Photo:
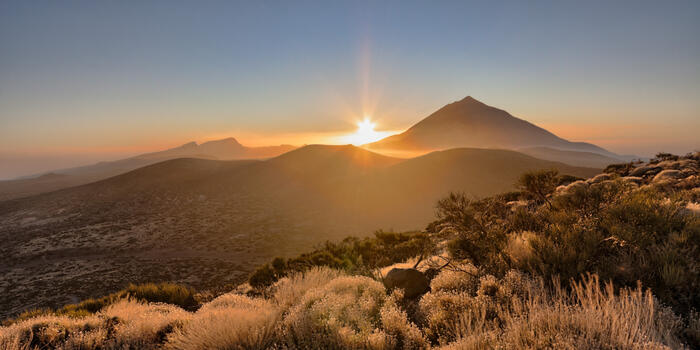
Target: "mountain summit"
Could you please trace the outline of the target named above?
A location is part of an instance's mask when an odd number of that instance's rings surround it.
[[[524,120],[517,118],[505,111],[485,104],[468,95],[464,99],[449,104],[441,108],[416,124],[403,133],[391,136],[365,146],[371,150],[404,151],[428,151],[462,147],[517,149],[528,147],[547,147],[564,150],[593,152],[606,155],[614,155],[603,148],[587,143],[571,142],[561,138],[544,129]]]

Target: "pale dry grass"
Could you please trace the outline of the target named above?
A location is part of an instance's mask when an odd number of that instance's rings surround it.
[[[650,292],[641,288],[620,290],[616,296],[611,284],[602,285],[596,276],[589,276],[581,282],[573,283],[570,293],[561,288],[547,289],[541,281],[527,281],[527,295],[525,299],[512,297],[509,308],[503,308],[496,318],[489,318],[489,303],[476,303],[460,317],[456,330],[457,340],[443,347],[443,349],[486,349],[490,348],[509,349],[678,349],[684,347],[677,338],[681,325],[680,319],[669,310],[659,305]]]
[[[144,349],[155,348],[164,340],[164,335],[183,322],[191,317],[189,313],[175,306],[162,304],[145,304],[129,300],[123,300],[112,305],[97,314],[85,317],[75,318],[64,316],[43,316],[19,322],[8,327],[0,328],[0,349],[101,349],[111,349],[134,348]]]
[[[337,347],[362,348],[375,347],[371,344],[378,344],[380,338],[385,339],[380,342],[385,343],[386,335],[379,329],[380,321],[380,312],[386,297],[386,292],[382,284],[367,277],[351,276],[336,278],[323,286],[308,290],[296,304],[292,306],[283,321],[283,325],[287,342],[294,347],[305,348],[323,347],[332,348]]]
[[[315,267],[303,273],[296,273],[290,276],[285,277],[276,282],[270,289],[272,293],[272,297],[277,303],[281,309],[286,311],[290,306],[298,302],[305,293],[311,289],[320,287],[341,276],[346,276],[346,274],[340,271],[326,267]]]
[[[264,349],[272,345],[276,339],[275,330],[280,317],[279,309],[272,303],[263,299],[253,299],[242,295],[226,294],[215,299],[198,310],[188,322],[180,329],[175,330],[169,337],[165,349],[197,350],[212,349]]]
[[[407,308],[400,289],[388,294],[381,283],[368,277],[351,276],[329,269],[316,269],[281,280],[271,289],[267,298],[255,298],[237,294],[225,294],[204,305],[195,313],[165,304],[145,304],[126,300],[115,304],[96,314],[80,318],[41,316],[0,328],[0,349],[211,349],[308,349],[325,348],[348,349],[427,349],[433,347],[444,349],[671,349],[684,348],[678,338],[682,330],[679,318],[658,303],[651,293],[640,288],[615,291],[610,284],[602,284],[595,275],[589,276],[569,288],[549,287],[542,281],[512,270],[501,279],[488,275],[476,277],[478,271],[471,265],[458,265],[459,269],[442,271],[432,282],[432,291],[422,297],[415,309]],[[697,331],[697,323],[684,331]]]
[[[448,268],[439,273],[430,283],[431,289],[434,292],[446,291],[453,292],[463,291],[464,292],[475,293],[479,286],[478,269],[471,264],[458,264],[457,266]]]

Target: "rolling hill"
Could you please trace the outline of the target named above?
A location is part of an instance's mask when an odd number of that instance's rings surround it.
[[[598,171],[534,158],[517,152],[505,150],[459,149],[431,153],[414,159],[403,160],[383,156],[357,147],[312,145],[300,148],[272,159],[227,161],[185,158],[165,161],[97,182],[21,199],[0,202],[0,289],[7,291],[0,296],[0,317],[13,314],[24,308],[54,306],[118,290],[129,283],[171,281],[189,284],[201,289],[217,287],[242,280],[253,268],[278,255],[289,256],[327,240],[355,234],[366,235],[377,229],[422,229],[433,217],[432,204],[450,191],[463,191],[478,197],[511,189],[520,172],[541,168],[556,168],[571,175],[590,176]]]
[[[561,138],[546,130],[524,120],[515,117],[503,110],[485,104],[468,96],[462,100],[448,104],[414,125],[404,132],[363,146],[367,149],[388,154],[408,152],[425,152],[463,147],[506,149],[540,148],[544,147],[557,150],[573,152],[586,152],[581,154],[570,153],[565,157],[558,155],[551,156],[551,152],[538,152],[549,160],[565,160],[570,164],[579,165],[577,155],[582,159],[590,159],[590,153],[599,154],[619,161],[624,158],[595,145],[583,142],[572,142]],[[591,164],[586,160],[585,164]]]
[[[518,149],[517,151],[534,157],[536,158],[560,162],[568,164],[573,164],[586,167],[603,168],[611,164],[619,163],[628,158],[626,157],[616,158],[593,152],[570,151],[544,147],[529,147]]]
[[[233,137],[220,140],[211,141],[200,144],[192,142],[167,150],[143,154],[128,158],[114,161],[102,162],[86,166],[55,170],[42,175],[13,180],[0,181],[0,201],[25,197],[89,183],[97,181],[121,174],[152,164],[171,159],[182,158],[195,158],[225,160],[250,159],[264,159],[274,157],[294,149],[296,147],[288,145],[257,147],[247,147],[242,145]]]

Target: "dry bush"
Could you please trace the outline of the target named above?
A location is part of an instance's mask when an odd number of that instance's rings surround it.
[[[325,267],[315,267],[303,273],[296,273],[290,276],[281,279],[273,285],[270,289],[273,295],[273,298],[282,309],[286,310],[299,300],[308,290],[320,287],[339,277],[347,275],[341,271]]]
[[[511,235],[509,238],[504,251],[509,258],[513,266],[523,269],[526,269],[528,265],[532,263],[533,259],[533,249],[531,243],[536,237],[536,234],[530,231],[523,231],[519,233]]]
[[[442,344],[448,344],[463,335],[485,330],[489,328],[497,327],[507,315],[513,303],[517,303],[516,297],[522,298],[524,294],[524,279],[520,273],[511,272],[501,281],[490,275],[483,276],[479,278],[462,271],[443,271],[434,280],[438,286],[449,286],[449,288],[436,288],[422,298],[419,304],[420,315],[422,322],[423,330],[432,342]]]
[[[475,293],[479,286],[478,269],[474,266],[470,264],[459,264],[454,267],[447,267],[436,276],[432,280],[430,285],[433,292],[447,291],[452,292],[460,291],[470,293]]]
[[[308,290],[298,302],[292,306],[283,321],[284,332],[288,346],[294,348],[376,348],[387,343],[389,336],[379,329],[381,322],[381,310],[386,298],[386,291],[381,283],[366,277],[352,276],[354,277],[339,277],[320,287]]]
[[[124,300],[108,307],[100,313],[103,317],[119,320],[114,327],[115,336],[113,342],[117,347],[128,348],[146,348],[161,343],[165,340],[165,335],[181,325],[192,316],[191,314],[176,306],[165,304],[148,304],[132,301]]]
[[[122,300],[108,307],[96,315],[77,318],[65,316],[44,316],[21,321],[8,327],[0,328],[0,349],[43,349],[47,348],[66,349],[114,349],[131,348],[148,349],[158,347],[164,340],[165,335],[190,317],[189,313],[175,306],[163,304],[145,304],[130,300]]]
[[[527,285],[527,298],[513,297],[510,310],[499,315],[499,323],[489,323],[487,317],[480,317],[479,313],[472,310],[464,313],[459,323],[457,341],[446,345],[442,349],[481,349],[485,348],[520,349],[674,349],[684,347],[676,336],[680,329],[680,319],[668,309],[661,306],[651,293],[639,287],[635,289],[623,289],[616,296],[612,284],[601,285],[597,276],[588,276],[580,282],[572,283],[570,293],[561,288],[547,289],[542,282],[512,281]]]
[[[191,320],[168,336],[168,342],[164,348],[172,349],[264,349],[272,345],[276,338],[275,334],[276,326],[280,318],[280,313],[277,307],[271,302],[260,298],[254,299],[242,295],[228,294],[219,297],[207,304],[195,313]]]
[[[403,299],[403,291],[399,289],[393,291],[386,301],[380,312],[381,320],[381,326],[388,337],[386,347],[390,349],[425,349],[429,348],[429,344],[425,336],[417,326],[410,322],[405,311],[401,309],[400,303]]]
[[[0,349],[155,349],[266,349],[271,348],[294,349],[334,348],[339,349],[426,349],[436,345],[446,349],[538,349],[547,348],[564,349],[595,348],[618,349],[652,349],[683,348],[679,338],[683,331],[697,334],[697,319],[683,329],[681,320],[640,287],[615,291],[611,283],[601,285],[596,275],[590,275],[566,289],[544,283],[543,278],[533,278],[513,270],[500,279],[490,275],[476,277],[464,271],[477,271],[472,265],[458,265],[460,270],[443,270],[433,281],[434,290],[423,296],[419,303],[420,323],[413,324],[402,307],[403,297],[399,290],[388,295],[381,283],[367,277],[347,276],[338,271],[318,269],[280,281],[269,299],[226,293],[206,304],[194,314],[171,305],[147,304],[125,300],[109,306],[97,314],[76,318],[65,316],[38,316],[0,329]]]
[[[7,327],[0,328],[0,349],[5,350],[47,348],[57,348],[68,341],[73,342],[73,338],[79,338],[78,341],[83,340],[86,342],[91,338],[90,333],[100,333],[94,336],[98,338],[104,338],[104,332],[99,331],[105,328],[102,324],[104,320],[97,316],[92,316],[79,319],[75,319],[62,316],[41,316],[20,321]]]

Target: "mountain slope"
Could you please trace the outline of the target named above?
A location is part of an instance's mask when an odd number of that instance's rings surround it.
[[[432,153],[415,159],[401,160],[382,156],[357,147],[312,145],[304,147],[269,160],[224,161],[199,159],[176,159],[158,163],[91,184],[0,203],[0,288],[10,291],[0,295],[0,316],[16,312],[22,307],[57,305],[71,301],[72,296],[81,299],[118,290],[128,283],[175,281],[205,289],[241,280],[256,266],[275,256],[296,254],[326,240],[354,234],[365,235],[379,228],[420,229],[432,219],[434,202],[451,191],[463,191],[480,197],[512,188],[516,178],[522,171],[540,168],[557,168],[572,175],[587,176],[597,173],[595,169],[577,168],[558,163],[539,160],[513,151],[473,149],[460,149]]]
[[[560,162],[568,164],[574,164],[579,166],[597,168],[604,168],[608,165],[623,162],[623,159],[608,156],[592,152],[568,151],[545,147],[530,147],[519,149],[517,151],[531,156],[536,158]]]
[[[199,145],[194,141],[175,148],[157,152],[148,153],[120,160],[99,163],[91,165],[51,171],[50,174],[61,175],[48,178],[44,176],[14,180],[0,181],[0,201],[29,196],[98,181],[155,163],[178,158],[193,158],[226,160],[249,159],[262,159],[274,157],[294,149],[296,147],[288,145],[257,147],[248,147],[241,145],[234,137],[225,139],[206,142]]]
[[[514,149],[528,147],[549,147],[564,150],[593,152],[611,156],[615,155],[602,148],[588,143],[578,142],[571,142],[558,137],[550,132],[526,121],[515,117],[503,110],[489,106],[469,96],[459,101],[448,104],[419,122],[404,132],[364,146],[370,150],[383,151],[425,151],[464,147]]]

